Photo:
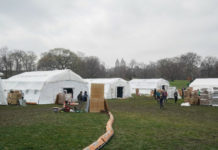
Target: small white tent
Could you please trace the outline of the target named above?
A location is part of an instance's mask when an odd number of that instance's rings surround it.
[[[192,87],[194,91],[195,90],[202,89],[202,88],[206,88],[212,91],[213,89],[213,87],[218,87],[218,78],[198,78],[194,80],[189,86],[190,87]]]
[[[53,104],[55,101],[56,95],[60,92],[64,90],[65,90],[73,95],[73,99],[75,100],[80,91],[88,91],[88,83],[83,80],[80,76],[70,70],[66,69],[66,70],[43,71],[26,72],[18,75],[16,75],[6,80],[4,80],[5,89],[8,93],[11,90],[19,90],[23,91],[24,95],[24,99],[28,102],[33,102],[39,104]]]
[[[129,82],[131,90],[131,94],[136,94],[136,89],[139,89],[139,94],[141,94],[150,95],[152,90],[157,89],[162,89],[163,87],[167,90],[169,86],[169,82],[166,80],[161,78],[159,79],[133,79],[130,81]]]
[[[178,94],[178,99],[181,99],[181,97],[177,89],[175,88],[177,87],[168,87],[167,92],[168,96],[166,97],[169,99],[173,99],[174,98],[174,94],[176,90]]]
[[[2,82],[1,77],[0,78],[0,105],[7,105],[8,104],[4,94],[4,90]],[[1,73],[0,73],[0,76],[4,75]]]
[[[130,88],[128,82],[126,80],[119,78],[101,78],[99,79],[85,79],[89,84],[89,89],[91,88],[91,84],[93,83],[100,84],[104,84],[104,97],[105,99],[122,98],[127,98],[131,96],[130,92]]]

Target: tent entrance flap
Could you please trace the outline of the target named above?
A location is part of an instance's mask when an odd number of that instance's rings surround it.
[[[73,88],[63,88],[63,91],[66,91],[67,94],[73,94]]]
[[[117,98],[123,98],[123,87],[117,87]]]
[[[67,94],[72,94],[73,97],[73,88],[63,88],[63,91],[66,91]]]

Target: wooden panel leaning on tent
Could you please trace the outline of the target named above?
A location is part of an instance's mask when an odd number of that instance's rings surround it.
[[[104,99],[104,84],[91,84],[91,92],[90,96],[91,94],[90,101],[90,112],[107,112],[108,110],[108,108],[105,100]]]

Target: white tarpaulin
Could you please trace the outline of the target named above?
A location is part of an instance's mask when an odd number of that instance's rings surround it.
[[[184,102],[186,103],[181,103],[181,107],[182,106],[188,107],[191,106],[189,102]]]
[[[166,80],[161,78],[159,79],[133,79],[130,81],[129,82],[131,90],[131,94],[136,94],[136,89],[139,89],[139,94],[143,94],[150,95],[151,91],[155,89],[162,89],[162,86],[164,86],[166,90],[169,86],[169,82]]]
[[[55,101],[56,95],[60,92],[67,88],[68,89],[72,89],[73,95],[73,99],[76,100],[78,95],[80,91],[88,91],[88,84],[78,75],[72,71],[67,69],[65,70],[43,71],[26,72],[18,75],[16,75],[6,80],[4,80],[5,89],[8,93],[11,90],[21,90],[24,94],[24,99],[28,102],[34,102],[38,104],[53,104]]]
[[[100,84],[104,84],[104,97],[105,99],[120,98],[127,98],[131,96],[130,92],[130,88],[128,82],[126,80],[119,78],[98,78],[100,79],[95,78],[97,79],[85,79],[85,81],[89,83],[89,89],[91,88],[91,84],[93,83]]]
[[[1,78],[0,79],[0,105],[7,105],[8,104],[6,98],[4,94],[4,90]]]
[[[207,89],[212,91],[214,87],[218,87],[218,78],[198,78],[196,79],[188,86],[193,88],[193,90],[198,90],[199,88],[199,90],[204,88],[208,88]]]

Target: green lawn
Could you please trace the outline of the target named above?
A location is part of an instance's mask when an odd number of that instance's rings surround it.
[[[97,113],[56,113],[52,112],[52,107],[55,105],[37,105],[35,106],[20,107],[16,106],[0,106],[0,150],[60,150],[64,150],[81,149],[90,144],[102,134],[105,132],[105,124],[109,118],[105,114]]]
[[[176,89],[179,89],[186,88],[189,82],[188,80],[173,80],[175,81],[170,81],[170,86],[174,86],[178,88]]]
[[[108,100],[109,107],[114,116],[115,120],[114,125],[115,134],[108,144],[102,149],[106,150],[117,149],[122,150],[131,149],[151,149],[184,150],[188,149],[209,150],[214,150],[218,148],[218,107],[197,106],[185,107],[180,107],[179,104],[174,104],[173,100],[169,100],[164,109],[160,110],[156,101],[151,98],[139,97],[125,100]],[[50,149],[54,150],[81,149],[90,144],[105,132],[105,126],[108,119],[107,115],[99,113],[53,113],[51,110],[52,105],[40,105],[36,106],[29,106],[24,108],[13,106],[0,106],[0,149],[14,149],[19,150],[28,149]]]

